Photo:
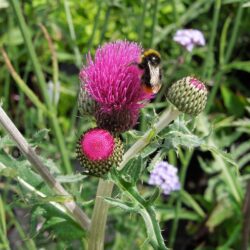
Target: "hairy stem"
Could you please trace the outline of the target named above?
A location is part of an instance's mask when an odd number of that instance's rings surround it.
[[[101,228],[105,228],[107,217],[107,212],[109,207],[108,203],[103,202],[103,197],[111,196],[112,191],[113,187],[113,183],[109,181],[105,181],[102,179],[100,179],[98,186],[97,192],[94,209],[92,220],[95,221],[99,221],[99,223],[91,223],[90,231],[89,244],[88,249],[90,250],[94,250],[103,249],[104,247],[105,230],[98,230]],[[101,220],[99,219],[102,218]]]

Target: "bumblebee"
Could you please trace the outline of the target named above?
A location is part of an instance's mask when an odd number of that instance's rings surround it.
[[[141,56],[139,64],[138,62],[138,67],[143,70],[144,70],[144,72],[141,78],[141,83],[144,90],[148,93],[155,94],[160,90],[161,86],[162,73],[161,66],[161,55],[156,50],[152,49],[148,49],[144,51],[143,52]]]

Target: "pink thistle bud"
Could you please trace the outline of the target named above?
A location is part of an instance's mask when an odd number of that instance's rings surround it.
[[[109,132],[102,129],[95,129],[89,131],[81,138],[81,142],[82,150],[86,157],[93,161],[104,160],[108,159],[112,154],[114,150],[114,146],[115,142],[113,137]]]
[[[118,42],[109,43],[99,48],[96,52],[94,59],[93,60],[89,54],[87,58],[87,65],[80,71],[80,80],[85,83],[86,90],[96,103],[97,104],[95,117],[96,116],[98,126],[116,132],[123,132],[133,127],[137,121],[139,113],[139,109],[144,105],[146,101],[150,99],[151,95],[144,92],[141,86],[141,77],[143,73],[143,70],[139,69],[138,65],[142,49],[138,44],[125,41],[116,41]]]
[[[102,176],[106,174],[110,169],[114,165],[119,165],[122,159],[123,151],[123,146],[121,141],[118,137],[114,137],[109,131],[103,129],[95,128],[96,129],[91,129],[81,136],[78,142],[76,147],[76,151],[77,157],[84,169],[84,173],[97,176]]]

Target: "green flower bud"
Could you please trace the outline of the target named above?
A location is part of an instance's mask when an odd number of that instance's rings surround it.
[[[207,95],[208,93],[204,83],[203,83],[194,77],[188,76],[178,81],[171,86],[168,90],[167,97],[169,100],[179,111],[195,116],[202,112],[204,110],[207,100]]]
[[[82,116],[87,115],[91,115],[93,116],[95,112],[96,104],[95,102],[87,92],[85,88],[84,83],[81,82],[80,85],[80,89],[78,97],[78,107],[79,111]]]

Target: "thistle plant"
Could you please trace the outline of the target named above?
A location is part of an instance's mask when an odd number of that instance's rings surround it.
[[[127,162],[136,156],[148,143],[182,112],[195,116],[199,114],[205,107],[207,96],[207,91],[205,85],[194,77],[186,77],[171,85],[167,94],[169,101],[174,105],[165,111],[153,127],[142,136],[123,156],[122,162],[122,145],[117,135],[125,132],[134,127],[138,120],[140,109],[148,103],[152,96],[143,91],[140,80],[143,72],[138,66],[142,49],[137,43],[119,41],[107,44],[97,50],[93,60],[89,54],[87,58],[87,63],[80,72],[81,90],[78,101],[81,114],[83,106],[87,112],[89,106],[93,111],[92,115],[96,118],[96,127],[88,131],[80,137],[76,147],[77,156],[86,174],[95,175],[105,179],[100,181],[97,192],[95,206],[92,218],[89,241],[89,249],[104,249],[104,234],[108,208],[108,204],[122,204],[123,200],[113,200],[108,197],[112,194],[113,183],[117,185],[120,189],[132,201],[131,206],[138,206],[138,213],[142,215],[146,226],[150,243],[156,249],[167,249],[164,242],[159,224],[156,219],[155,211],[153,205],[154,198],[149,202],[139,193],[136,184],[140,176],[134,174],[128,176]],[[158,185],[162,188],[164,194],[168,194],[172,191],[180,189],[176,168],[164,162],[158,164],[152,172],[148,184]],[[139,172],[138,167],[134,166],[133,172]]]

